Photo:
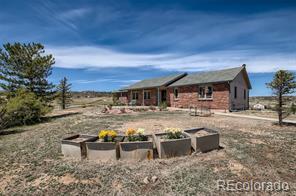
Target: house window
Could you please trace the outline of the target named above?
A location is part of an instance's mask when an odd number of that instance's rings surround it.
[[[244,100],[246,100],[246,89],[244,89]]]
[[[144,91],[144,99],[146,100],[151,99],[151,92],[149,91]]]
[[[206,97],[207,98],[212,98],[213,90],[212,91],[212,86],[207,86]]]
[[[174,98],[177,99],[178,97],[178,88],[174,88]]]
[[[212,99],[213,97],[213,87],[211,86],[200,86],[199,89],[199,93],[198,91],[199,95],[199,98],[202,99]]]
[[[205,96],[205,87],[203,86],[204,87],[199,87],[199,98],[204,98]]]
[[[234,90],[234,97],[236,100],[237,96],[237,87],[235,85]]]
[[[132,98],[133,100],[137,100],[138,98],[138,92],[132,92]]]

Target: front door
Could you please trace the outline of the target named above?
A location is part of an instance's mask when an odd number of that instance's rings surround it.
[[[167,98],[167,91],[166,90],[162,90],[161,93],[161,102],[166,102]]]

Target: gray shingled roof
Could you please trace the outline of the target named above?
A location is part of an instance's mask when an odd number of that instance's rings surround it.
[[[173,87],[186,85],[197,84],[215,83],[218,82],[225,82],[234,80],[237,75],[244,69],[244,66],[234,68],[221,70],[205,72],[200,73],[190,74],[175,82],[170,85],[169,87]]]
[[[183,73],[181,74],[177,74],[164,77],[155,78],[143,80],[141,81],[124,88],[123,88],[120,90],[135,89],[149,88],[165,86],[178,79],[185,76],[188,73]]]

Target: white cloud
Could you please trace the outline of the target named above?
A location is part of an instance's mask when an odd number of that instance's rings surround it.
[[[60,17],[64,19],[71,20],[73,20],[77,18],[82,17],[89,13],[90,13],[91,9],[89,8],[76,8],[78,9],[73,9],[65,11],[60,13],[59,16]]]
[[[74,80],[70,82],[74,83],[83,84],[98,83],[108,82],[115,83],[124,83],[121,85],[128,85],[139,81],[141,80],[124,80],[114,79],[108,78],[104,78],[104,79],[88,80]]]
[[[101,47],[80,46],[70,47],[50,47],[49,45],[47,52],[52,53],[56,60],[56,66],[66,68],[91,68],[122,67],[132,67],[151,66],[155,68],[168,70],[189,71],[198,71],[220,69],[231,67],[239,66],[243,64],[247,64],[247,68],[249,72],[272,72],[278,69],[296,70],[296,53],[283,53],[267,54],[259,50],[254,49],[244,50],[227,50],[203,53],[195,54],[189,56],[178,54],[169,53],[155,54],[143,54],[127,53],[115,51]]]

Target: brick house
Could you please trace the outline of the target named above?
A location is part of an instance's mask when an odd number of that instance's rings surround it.
[[[190,74],[184,73],[165,77],[143,80],[139,82],[118,91],[114,94],[121,103],[126,104],[134,103],[134,105],[151,106],[149,105],[157,106],[162,102],[166,102],[168,106],[183,108],[188,108],[192,106],[223,110],[249,109],[249,91],[251,88],[251,84],[244,64],[244,66],[221,70]]]

